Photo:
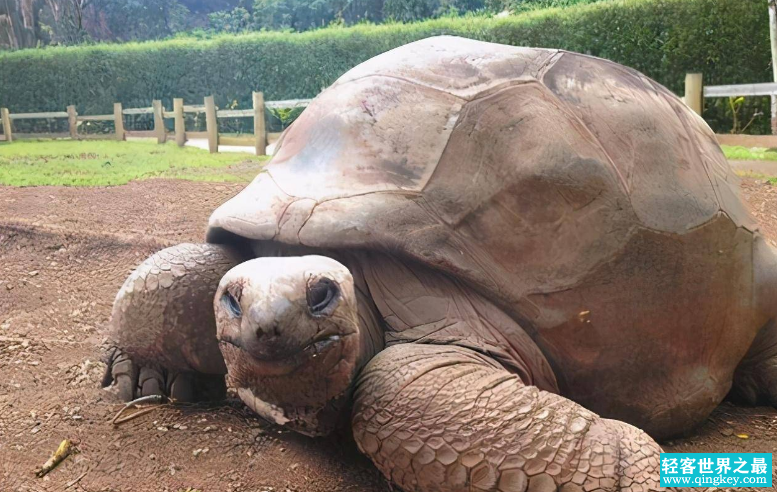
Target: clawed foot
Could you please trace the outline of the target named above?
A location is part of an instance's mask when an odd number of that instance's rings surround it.
[[[226,393],[226,386],[223,375],[215,375],[192,372],[183,372],[169,371],[163,368],[148,365],[142,366],[134,362],[123,352],[115,347],[109,350],[106,372],[103,381],[103,388],[115,383],[120,397],[124,401],[130,401],[136,398],[153,395],[162,395],[180,402],[214,401],[223,399]]]

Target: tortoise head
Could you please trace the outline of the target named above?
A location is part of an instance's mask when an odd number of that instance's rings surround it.
[[[330,432],[337,423],[341,409],[347,404],[351,386],[362,356],[358,310],[352,275],[346,267],[333,259],[321,256],[269,257],[255,259],[236,266],[222,278],[214,300],[218,339],[228,370],[228,381],[246,404],[263,417],[307,435],[322,435]]]

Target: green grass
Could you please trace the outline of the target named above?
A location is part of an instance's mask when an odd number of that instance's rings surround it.
[[[745,170],[735,170],[735,174],[741,177],[745,177],[766,182],[768,182],[772,185],[777,185],[777,177],[767,175],[762,173],[749,171]]]
[[[267,157],[258,157],[245,153],[226,153],[212,154],[200,149],[189,147],[180,148],[170,143],[161,145],[151,142],[139,142],[44,140],[31,141],[18,141],[11,144],[0,143],[0,185],[27,186],[59,185],[64,186],[98,186],[121,185],[133,180],[153,178],[169,178],[199,181],[230,182],[249,182],[260,170]],[[766,160],[777,161],[777,149],[751,148],[723,145],[722,149],[729,160]]]
[[[239,153],[226,153],[212,154],[200,149],[188,147],[180,148],[173,144],[160,145],[150,142],[80,141],[62,141],[40,140],[36,141],[19,141],[8,144],[0,144],[0,184],[15,186],[34,186],[51,185],[74,186],[96,186],[121,185],[133,180],[152,178],[172,178],[201,181],[238,182],[249,182],[261,169],[261,165],[268,158]]]
[[[758,160],[777,161],[777,149],[767,148],[750,148],[739,146],[731,146],[723,145],[722,148],[727,158],[731,160]]]

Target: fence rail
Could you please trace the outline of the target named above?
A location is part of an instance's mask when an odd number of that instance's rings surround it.
[[[231,117],[233,118],[252,117],[254,116],[254,110],[217,110],[217,117],[222,118],[226,118]]]
[[[754,135],[746,141],[752,143],[761,142],[756,146],[769,147],[774,147],[775,139],[777,132],[777,83],[762,83],[731,85],[703,86],[703,75],[699,73],[686,73],[684,102],[701,117],[703,110],[705,98],[734,97],[771,96],[771,123],[772,135]],[[721,143],[724,139],[729,142],[731,136],[723,136],[719,135],[718,139]]]
[[[153,108],[132,108],[128,109],[124,109],[122,110],[122,114],[126,115],[153,114]]]
[[[114,115],[87,115],[85,116],[77,116],[78,121],[114,121]]]
[[[210,153],[218,152],[218,145],[254,146],[256,155],[266,155],[266,146],[279,138],[280,133],[266,133],[265,109],[295,108],[308,106],[312,99],[301,99],[265,102],[261,92],[253,92],[253,109],[217,109],[212,96],[205,97],[202,105],[183,105],[183,99],[175,98],[173,111],[167,111],[159,100],[154,100],[151,107],[137,108],[123,108],[121,103],[114,103],[114,114],[96,115],[78,115],[74,106],[68,106],[67,111],[56,112],[10,113],[7,108],[0,108],[0,117],[3,132],[0,136],[0,141],[12,142],[14,139],[39,138],[108,139],[124,140],[128,137],[133,138],[156,138],[158,143],[164,143],[169,136],[174,136],[176,143],[182,147],[187,140],[198,138],[207,139]],[[12,122],[16,120],[35,119],[59,119],[68,119],[69,132],[65,133],[14,133]],[[249,136],[220,136],[218,132],[218,122],[219,118],[254,118],[254,134]],[[124,116],[150,114],[154,116],[154,129],[145,131],[124,131]],[[97,135],[78,134],[78,124],[85,121],[114,121],[114,133]],[[185,131],[184,113],[206,113],[206,131],[202,132]],[[170,133],[165,128],[165,119],[174,119],[174,132]]]
[[[25,119],[40,119],[67,118],[68,114],[67,112],[42,112],[40,113],[35,113],[9,114],[10,120]]]
[[[269,101],[265,103],[267,108],[272,109],[291,108],[304,107],[308,105],[312,102],[312,99],[295,99],[293,100]]]
[[[26,113],[10,113],[7,108],[0,108],[0,118],[3,132],[0,136],[0,141],[11,141],[16,138],[57,138],[92,139],[104,138],[122,140],[128,138],[156,138],[159,144],[166,142],[168,136],[173,136],[180,147],[189,139],[207,139],[210,152],[218,152],[218,145],[254,146],[256,155],[266,155],[266,146],[279,138],[280,133],[266,133],[265,110],[304,107],[310,104],[313,99],[294,99],[278,101],[264,101],[262,92],[253,92],[253,109],[216,109],[212,96],[205,97],[201,105],[185,105],[180,97],[175,99],[173,111],[167,111],[159,100],[154,100],[151,107],[133,108],[122,108],[121,103],[114,103],[114,114],[96,115],[78,115],[74,106],[68,106],[67,111]],[[763,142],[763,147],[772,147],[777,139],[777,83],[762,83],[731,85],[704,86],[702,73],[686,74],[684,102],[700,116],[703,110],[703,99],[708,98],[748,96],[771,96],[772,129],[774,136],[754,136],[747,142]],[[69,131],[65,133],[13,133],[13,121],[32,119],[54,119],[67,118]],[[218,132],[218,118],[254,118],[254,134],[249,136],[220,136]],[[115,130],[113,134],[99,135],[78,135],[78,124],[85,121],[114,121]],[[154,114],[154,129],[145,131],[125,131],[123,119],[125,115],[139,115]],[[206,114],[206,132],[186,131],[183,116],[187,113]],[[167,119],[174,119],[174,132],[168,133],[164,124]]]
[[[710,86],[704,87],[703,94],[705,98],[726,97],[749,96],[772,96],[777,94],[777,83],[761,83],[757,84],[726,85],[714,86]]]

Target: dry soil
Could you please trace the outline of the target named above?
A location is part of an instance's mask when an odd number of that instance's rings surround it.
[[[62,491],[123,491],[175,491],[193,489],[208,491],[384,491],[391,490],[373,466],[357,452],[346,436],[314,440],[298,436],[262,421],[233,398],[218,406],[163,407],[116,428],[108,422],[122,406],[112,391],[99,388],[104,369],[101,357],[102,329],[108,319],[114,295],[134,266],[154,251],[177,242],[202,242],[209,212],[243,188],[239,185],[152,179],[109,188],[75,188],[53,187],[19,188],[0,187],[0,491]],[[777,452],[777,412],[770,408],[744,408],[724,403],[703,426],[686,438],[664,443],[667,450],[725,452]],[[742,184],[743,193],[766,235],[777,240],[777,188],[747,177]],[[42,479],[34,474],[65,438],[73,441],[79,451]]]

